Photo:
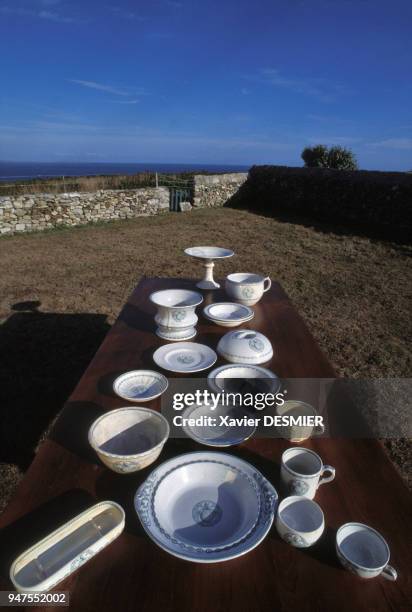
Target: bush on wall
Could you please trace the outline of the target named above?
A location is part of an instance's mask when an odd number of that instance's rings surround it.
[[[329,149],[324,145],[317,145],[313,147],[306,147],[303,151],[301,155],[306,167],[320,167],[341,170],[357,170],[358,167],[355,155],[351,150],[340,146],[334,146]]]

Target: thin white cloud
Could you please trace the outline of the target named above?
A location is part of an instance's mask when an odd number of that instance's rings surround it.
[[[297,78],[284,76],[278,69],[270,68],[263,68],[259,72],[257,79],[278,88],[286,89],[295,93],[304,95],[316,98],[324,102],[332,102],[342,95],[350,92],[344,85],[338,83],[334,83],[322,78]]]
[[[71,17],[52,11],[45,9],[36,10],[6,5],[2,5],[0,8],[0,13],[4,15],[26,17],[51,21],[56,23],[67,24],[82,23],[72,17]],[[48,6],[43,0],[42,5],[44,6]]]
[[[371,143],[367,145],[371,147],[382,148],[397,149],[404,150],[408,150],[412,149],[412,138],[398,137],[400,138],[391,138]]]
[[[58,13],[46,10],[41,10],[38,14],[38,18],[49,20],[58,23],[74,23],[75,20],[73,18],[64,16],[59,14]]]
[[[134,105],[139,103],[141,101],[138,99],[132,99],[130,100],[113,100],[114,104],[115,103],[126,105]]]
[[[87,88],[96,90],[108,93],[115,95],[127,97],[131,94],[125,90],[116,88],[109,85],[104,84],[93,81],[84,80],[76,79],[69,79],[70,82]]]
[[[360,143],[362,140],[361,138],[353,136],[339,135],[333,136],[325,136],[319,135],[321,136],[315,136],[307,138],[307,142],[313,145],[315,144],[336,145],[348,145]]]

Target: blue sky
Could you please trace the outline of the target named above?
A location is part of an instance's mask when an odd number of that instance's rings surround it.
[[[412,168],[412,5],[410,0],[179,0],[0,0],[0,159],[22,161],[83,161],[253,164],[262,163],[301,165],[301,148],[314,143],[341,144],[354,150],[362,168],[403,170]]]

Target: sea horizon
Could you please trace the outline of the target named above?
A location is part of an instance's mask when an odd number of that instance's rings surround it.
[[[69,177],[78,176],[117,175],[130,175],[145,172],[171,173],[188,172],[195,170],[201,170],[213,172],[245,172],[251,167],[246,165],[224,164],[181,163],[131,162],[20,162],[0,160],[0,181],[12,181],[39,178],[55,178],[65,176]]]

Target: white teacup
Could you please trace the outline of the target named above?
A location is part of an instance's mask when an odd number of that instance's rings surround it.
[[[276,520],[276,524],[277,530],[282,539],[293,546],[300,548],[308,547],[316,543],[322,535],[325,525],[323,512],[318,504],[311,500],[297,496],[291,496],[284,499],[279,505]]]
[[[268,291],[271,286],[271,281],[269,277],[264,277],[260,275],[251,273],[236,273],[232,274],[229,274],[226,278],[225,288],[227,293],[231,298],[244,305],[251,306],[257,303],[261,298],[264,292]]]
[[[336,550],[338,558],[344,567],[360,577],[369,579],[380,575],[389,580],[394,582],[397,578],[397,573],[395,569],[389,565],[390,553],[389,548],[387,543],[381,534],[374,529],[361,523],[352,522],[342,525],[338,530],[336,536]]]
[[[281,482],[288,494],[313,499],[319,486],[332,481],[335,477],[335,468],[328,465],[324,465],[320,457],[313,451],[305,448],[293,447],[288,449],[282,454],[281,465]],[[329,471],[330,476],[323,476]]]
[[[311,416],[315,418],[320,416],[314,407],[304,402],[296,400],[287,400],[281,405],[276,405],[276,415],[281,416],[295,417],[304,416]],[[281,432],[282,437],[294,443],[298,443],[308,439],[315,433],[319,435],[325,432],[324,424],[303,426],[293,425],[281,428]]]

